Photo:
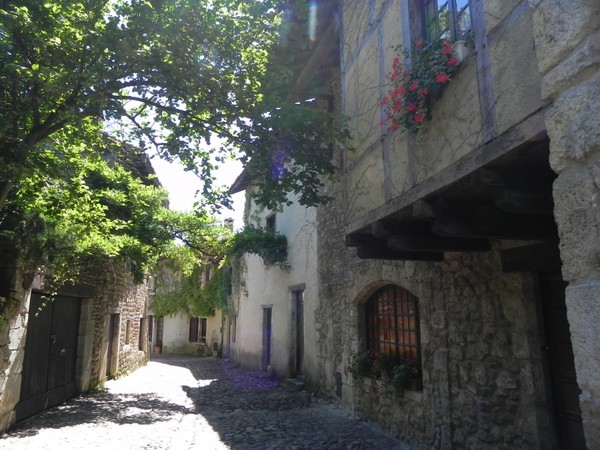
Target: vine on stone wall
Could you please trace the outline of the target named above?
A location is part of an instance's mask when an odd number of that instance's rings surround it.
[[[222,254],[212,262],[198,263],[191,272],[182,272],[180,262],[176,260],[165,263],[157,275],[158,293],[152,298],[152,310],[156,316],[168,316],[180,311],[195,317],[213,316],[216,310],[228,311],[231,309],[230,298],[234,288],[242,288],[243,281],[240,276],[242,256],[248,253],[259,255],[265,264],[286,270],[290,267],[287,262],[287,240],[284,235],[260,227],[248,226],[222,242]],[[210,274],[205,276],[208,270]]]

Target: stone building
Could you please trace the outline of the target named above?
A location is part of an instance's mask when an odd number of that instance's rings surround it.
[[[329,184],[327,193],[336,200],[317,210],[319,300],[315,311],[317,387],[353,412],[397,434],[414,448],[600,448],[600,328],[598,174],[600,106],[600,4],[594,0],[491,1],[344,0],[333,6],[332,21],[340,24],[340,109],[349,119],[353,150],[344,149],[336,153],[342,182]],[[431,116],[427,128],[417,132],[387,128],[386,113],[379,100],[389,92],[394,56],[404,57],[397,47],[412,48],[420,39],[428,42],[443,38],[466,39],[466,50],[450,82],[429,104]],[[376,377],[352,378],[353,356],[368,351],[410,363],[415,369],[412,381],[400,395]]]

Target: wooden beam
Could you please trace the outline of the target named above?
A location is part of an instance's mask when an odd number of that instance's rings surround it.
[[[500,254],[501,258],[502,270],[506,273],[515,272],[544,271],[558,269],[562,266],[558,245],[555,243],[540,243],[503,250]]]
[[[362,259],[376,259],[399,260],[432,261],[443,261],[443,252],[400,252],[390,249],[387,245],[385,239],[378,238],[365,233],[354,233],[346,236],[346,244],[350,247],[357,247],[357,256]]]
[[[558,234],[556,224],[552,217],[540,216],[530,216],[508,215],[506,216],[513,216],[509,219],[505,218],[495,222],[491,221],[484,223],[481,219],[477,222],[471,219],[443,217],[435,220],[432,225],[432,231],[439,236],[480,239],[503,239],[526,240],[558,240]]]
[[[496,193],[494,197],[496,206],[503,211],[513,213],[539,215],[553,215],[553,209],[554,205],[551,193],[546,194],[527,191],[506,189]]]
[[[357,247],[357,256],[362,259],[376,259],[399,260],[428,261],[443,261],[444,257],[443,252],[402,252],[394,251],[386,247]]]
[[[396,251],[421,252],[438,252],[453,251],[451,252],[490,251],[490,246],[489,241],[482,239],[447,238],[432,235],[427,237],[417,236],[403,236],[395,235],[387,238],[387,243],[389,248]]]
[[[381,238],[396,234],[401,235],[431,235],[431,226],[429,221],[410,221],[388,220],[380,220],[373,223],[370,228],[372,235]]]
[[[435,217],[435,213],[433,209],[429,203],[424,200],[420,199],[416,201],[411,205],[412,210],[412,214],[415,219],[430,219]]]
[[[385,240],[376,237],[366,233],[353,233],[346,236],[345,240],[348,247],[376,246],[385,246]]]

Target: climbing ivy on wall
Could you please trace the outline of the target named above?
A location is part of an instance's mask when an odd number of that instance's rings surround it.
[[[230,297],[233,289],[242,287],[241,273],[242,269],[241,261],[245,254],[255,254],[261,257],[266,265],[271,265],[287,271],[287,240],[285,236],[270,230],[253,226],[247,226],[242,230],[229,236],[220,242],[222,253],[211,260],[196,260],[196,264],[190,269],[189,262],[180,254],[180,258],[163,262],[157,274],[157,293],[153,297],[151,306],[154,314],[158,316],[167,316],[180,311],[196,317],[213,315],[217,309],[228,311]]]

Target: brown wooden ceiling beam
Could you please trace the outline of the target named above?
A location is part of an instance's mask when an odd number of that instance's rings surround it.
[[[376,237],[383,238],[396,234],[401,235],[417,235],[422,236],[431,235],[431,226],[429,221],[407,221],[391,220],[380,220],[373,223],[370,227],[371,234]]]
[[[502,250],[500,254],[501,258],[502,269],[504,273],[515,272],[546,271],[560,269],[562,265],[558,245],[553,242],[547,242]]]
[[[551,193],[540,193],[528,191],[506,189],[496,193],[494,199],[496,206],[503,211],[511,213],[538,215],[553,215],[553,209],[554,205]]]
[[[385,239],[378,238],[369,234],[363,233],[353,233],[346,236],[346,244],[350,247],[357,247],[357,256],[362,259],[376,259],[399,260],[430,261],[443,261],[443,252],[408,252],[394,251],[387,246]]]
[[[443,252],[401,252],[392,250],[386,247],[357,247],[357,256],[362,259],[376,259],[399,260],[426,261],[443,261],[444,257]]]
[[[431,236],[403,236],[395,235],[387,238],[387,244],[389,248],[395,251],[416,252],[443,252],[447,251],[456,252],[489,251],[490,247],[489,241],[482,239],[473,239]]]
[[[526,240],[558,240],[558,234],[556,225],[552,217],[540,216],[530,216],[506,215],[511,217],[496,221],[491,220],[487,222],[481,220],[477,221],[470,219],[443,217],[436,219],[432,225],[432,231],[439,236],[463,238],[484,239],[503,239]]]
[[[353,233],[346,236],[345,240],[348,247],[376,246],[385,246],[385,239],[381,239],[371,235],[367,233]]]

